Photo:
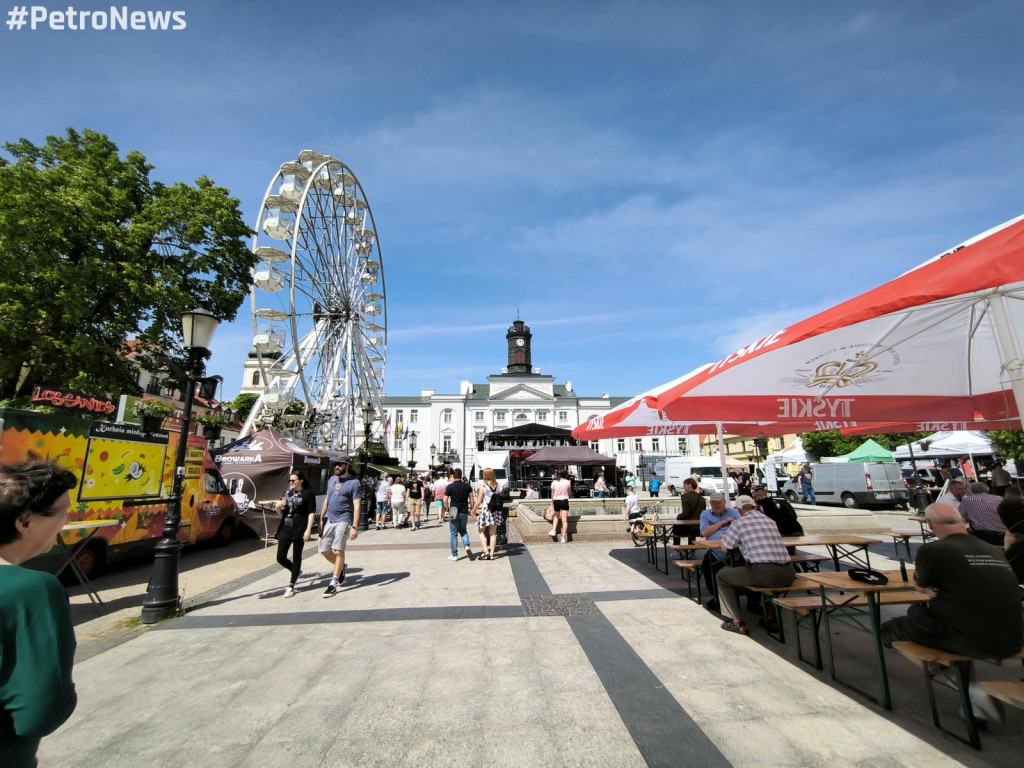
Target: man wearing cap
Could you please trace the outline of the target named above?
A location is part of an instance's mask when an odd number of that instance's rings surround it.
[[[796,573],[788,552],[776,525],[773,521],[758,510],[755,502],[750,496],[739,496],[736,502],[741,511],[742,517],[730,525],[718,543],[725,550],[739,547],[744,559],[744,566],[722,568],[717,577],[719,603],[726,620],[721,624],[722,629],[745,635],[749,634],[745,623],[740,618],[737,588],[756,586],[783,588],[793,583]]]
[[[722,538],[731,523],[740,519],[740,513],[735,509],[726,506],[725,496],[720,493],[714,493],[709,497],[710,507],[704,510],[700,516],[700,531],[703,538],[714,541]],[[709,549],[705,554],[701,568],[704,574],[705,582],[709,592],[714,597],[704,605],[710,610],[719,611],[719,603],[714,594],[712,579],[713,573],[724,566],[726,555],[724,551]]]
[[[322,597],[329,598],[336,594],[345,577],[345,551],[348,540],[356,540],[361,509],[361,487],[358,479],[348,475],[350,461],[348,456],[344,455],[337,460],[336,466],[340,471],[336,478],[337,482],[328,484],[328,492],[321,509],[321,535],[318,545],[318,550],[333,566],[332,578]]]

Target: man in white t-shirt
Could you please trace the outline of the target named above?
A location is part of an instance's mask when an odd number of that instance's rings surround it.
[[[964,483],[961,479],[951,479],[948,484],[946,493],[939,497],[936,503],[948,504],[959,512],[960,508],[960,504],[966,493],[966,487]]]
[[[631,529],[635,533],[639,533],[643,524],[643,514],[640,507],[638,498],[633,488],[627,486],[624,507],[624,512],[625,518],[629,524]]]

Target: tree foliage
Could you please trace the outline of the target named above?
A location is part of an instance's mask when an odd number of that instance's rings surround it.
[[[991,441],[999,454],[1005,458],[1012,458],[1017,462],[1019,467],[1024,458],[1024,432],[1017,430],[1010,431],[1002,430],[993,430],[988,433]]]
[[[873,439],[888,450],[892,451],[910,441],[918,441],[927,437],[929,433],[920,432],[885,434],[874,434],[851,436],[844,436],[838,431],[824,431],[820,432],[806,433],[800,435],[805,451],[817,457],[831,457],[844,455],[854,450],[869,439]]]
[[[126,340],[134,338],[136,356],[142,367],[153,370],[153,356],[163,353],[181,360],[180,313],[200,305],[224,320],[233,319],[248,290],[254,258],[244,241],[252,232],[244,225],[237,200],[204,176],[191,185],[180,182],[168,186],[150,179],[151,166],[140,152],[131,151],[122,158],[116,145],[104,134],[68,129],[64,136],[49,136],[41,146],[24,139],[3,145],[10,158],[0,157],[0,398],[17,396],[36,382],[92,393],[137,393],[136,372],[126,357]]]
[[[250,393],[239,393],[230,404],[231,410],[235,412],[239,421],[244,423],[258,399],[258,395]]]

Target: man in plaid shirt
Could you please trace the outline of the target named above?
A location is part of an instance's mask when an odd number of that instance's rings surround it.
[[[1002,498],[989,492],[989,486],[983,482],[975,482],[970,485],[971,494],[964,497],[959,506],[960,515],[969,526],[972,534],[986,542],[995,546],[1003,546],[1003,540],[1007,529],[1000,519],[997,510]]]
[[[787,587],[794,581],[796,574],[787,550],[775,522],[759,511],[753,499],[746,496],[739,496],[736,502],[742,516],[740,520],[734,522],[719,542],[722,548],[727,550],[739,547],[745,562],[745,566],[724,568],[718,574],[718,595],[722,613],[727,618],[720,627],[725,630],[749,635],[745,622],[741,619],[736,589],[748,586]]]

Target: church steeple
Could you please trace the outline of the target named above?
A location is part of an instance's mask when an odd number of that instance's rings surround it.
[[[528,326],[518,319],[509,327],[506,337],[508,344],[508,359],[507,370],[509,374],[528,374],[532,373],[531,354],[531,341],[532,335]]]

